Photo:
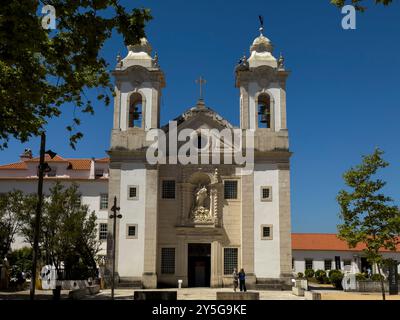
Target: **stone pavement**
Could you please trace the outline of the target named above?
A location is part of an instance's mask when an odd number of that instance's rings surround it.
[[[322,294],[322,300],[382,300],[382,297],[380,293],[365,293],[347,292],[332,290],[317,289],[312,291],[314,291]],[[216,300],[216,292],[232,292],[232,289],[227,288],[223,289],[199,288],[193,288],[189,289],[186,288],[178,290],[178,300]],[[289,291],[260,291],[260,300],[305,300],[305,298],[295,296]],[[22,291],[20,292],[0,292],[0,300],[29,300],[29,291]],[[115,300],[133,300],[134,289],[115,289]],[[109,300],[111,296],[111,290],[102,290],[98,295],[92,296],[88,296],[85,300]],[[36,300],[52,300],[52,292],[50,291],[36,290]],[[69,290],[63,290],[61,293],[61,299],[68,299]],[[395,300],[400,301],[400,295],[394,296],[387,295],[387,300]],[[159,291],[172,291],[178,289],[163,289]]]
[[[188,288],[178,290],[178,300],[216,300],[216,292],[232,292],[232,289],[227,288],[223,289],[199,288]],[[260,291],[260,300],[304,300],[304,298],[295,296],[289,291]],[[22,291],[20,292],[0,292],[0,300],[29,300],[29,291]],[[133,300],[134,289],[115,289],[115,300]],[[111,296],[111,290],[102,290],[98,295],[92,296],[88,296],[86,300],[108,300]],[[52,299],[52,292],[48,291],[36,290],[37,300],[48,300]],[[68,299],[69,290],[63,290],[61,293],[61,299]],[[163,289],[162,291],[172,291],[178,289]]]

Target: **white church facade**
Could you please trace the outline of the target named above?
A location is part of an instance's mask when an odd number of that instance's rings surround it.
[[[179,163],[171,150],[171,141],[167,141],[167,155],[172,156],[167,163],[148,164],[147,153],[152,142],[147,139],[147,133],[155,128],[169,134],[170,126],[160,126],[160,100],[166,81],[158,62],[158,57],[151,57],[151,45],[145,38],[137,45],[128,47],[129,52],[125,59],[120,60],[113,74],[116,81],[114,112],[114,122],[109,153],[110,159],[109,200],[117,197],[122,219],[118,219],[116,239],[116,272],[123,281],[139,282],[146,288],[165,286],[176,286],[177,280],[182,280],[185,287],[219,287],[232,284],[231,276],[234,268],[245,269],[249,286],[278,282],[284,287],[289,284],[292,271],[290,207],[290,161],[289,140],[286,119],[286,81],[288,74],[283,65],[283,58],[277,59],[272,55],[272,45],[269,39],[261,34],[252,44],[249,59],[243,58],[236,68],[236,86],[240,93],[240,127],[236,128],[205,104],[203,99],[176,119],[176,137],[189,128],[199,134],[192,139],[200,155],[210,156],[210,136],[203,136],[203,130],[230,130],[251,131],[254,135],[254,169],[250,174],[238,175],[239,163],[204,164],[196,161],[185,164]],[[112,255],[112,238],[110,234],[108,245],[108,257]],[[178,147],[184,145],[183,141],[177,141]]]

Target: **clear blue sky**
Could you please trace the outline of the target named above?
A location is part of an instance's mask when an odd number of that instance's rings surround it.
[[[286,59],[286,65],[292,72],[288,82],[288,120],[291,148],[294,153],[292,160],[292,223],[294,232],[335,232],[338,221],[338,208],[335,198],[339,189],[343,187],[342,174],[351,166],[359,163],[361,155],[370,153],[378,146],[384,150],[391,167],[384,171],[383,176],[388,182],[387,193],[400,202],[400,131],[399,127],[400,111],[400,55],[400,5],[398,1],[388,8],[373,5],[371,0],[365,0],[370,8],[365,14],[358,14],[356,31],[344,31],[341,27],[341,13],[326,0],[301,1],[285,0],[267,0],[227,1],[218,0],[174,1],[147,1],[121,1],[128,6],[143,6],[151,8],[154,19],[147,28],[148,38],[159,55],[161,67],[165,71],[167,84],[162,101],[162,122],[165,123],[196,103],[198,92],[194,80],[202,74],[208,81],[205,91],[206,103],[235,125],[239,123],[239,94],[234,85],[234,66],[244,53],[248,54],[249,46],[258,34],[258,14],[264,15],[266,27],[265,33],[274,43],[276,57],[282,50]],[[67,157],[104,157],[109,146],[109,138],[112,125],[112,107],[96,106],[96,115],[83,117],[82,131],[86,134],[75,152],[69,148],[65,127],[72,119],[72,112],[68,106],[62,118],[50,121],[48,128],[48,147]],[[22,150],[27,147],[37,152],[39,145],[37,138],[24,145],[12,140],[8,149],[0,152],[0,163],[16,162]],[[103,53],[113,68],[118,50],[124,56],[126,51],[121,38],[116,34],[105,46]]]

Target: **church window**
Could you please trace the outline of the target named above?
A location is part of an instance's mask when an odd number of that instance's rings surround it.
[[[103,241],[106,240],[107,240],[108,228],[108,224],[106,223],[101,223],[99,226],[99,240]]]
[[[273,238],[273,234],[272,230],[273,226],[271,225],[262,225],[261,228],[261,239],[264,240],[272,240]]]
[[[108,194],[101,194],[100,197],[100,210],[107,210],[108,208]]]
[[[237,269],[238,267],[238,249],[236,248],[224,248],[224,275],[232,275],[235,268]]]
[[[306,259],[305,262],[305,270],[313,270],[313,260],[311,259]]]
[[[238,199],[238,181],[236,180],[228,180],[224,181],[224,198],[227,200],[231,200]]]
[[[258,101],[258,127],[261,128],[265,128],[270,129],[271,127],[271,100],[269,95],[265,93],[264,93],[259,96]]]
[[[261,200],[264,201],[272,201],[272,187],[262,187],[261,190]]]
[[[127,225],[126,230],[126,238],[129,239],[137,239],[138,235],[137,234],[137,225]]]
[[[175,180],[163,180],[162,183],[162,199],[175,199],[175,184],[176,186]]]
[[[164,274],[175,274],[175,248],[162,248],[161,251],[161,273]]]
[[[128,200],[138,200],[138,187],[136,186],[129,186],[128,189]]]
[[[133,93],[130,98],[129,109],[129,128],[141,128],[142,126],[143,105],[142,98],[141,94],[137,93]]]

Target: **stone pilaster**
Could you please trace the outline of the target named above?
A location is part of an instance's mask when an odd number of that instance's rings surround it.
[[[292,259],[291,236],[291,219],[290,196],[290,173],[289,164],[279,167],[279,207],[280,241],[280,259],[281,277],[289,281],[292,273]]]
[[[144,262],[143,285],[146,288],[152,289],[157,288],[157,237],[158,193],[158,169],[154,168],[148,168],[146,171],[146,199],[145,228],[145,234],[144,253],[145,251]]]
[[[109,198],[108,201],[109,205],[109,209],[111,208],[114,200],[115,195],[117,198],[117,205],[119,205],[120,195],[120,189],[121,167],[121,163],[115,163],[111,160],[109,172],[108,193]],[[114,235],[113,234],[113,219],[108,218],[108,225],[107,248],[107,253],[106,274],[111,277],[112,271],[113,244]],[[119,243],[119,219],[117,219],[116,231],[115,260],[115,273],[118,273]],[[110,210],[108,215],[109,217],[112,213]]]
[[[240,127],[243,129],[249,129],[250,125],[249,116],[250,116],[249,111],[249,95],[247,90],[243,87],[240,88],[241,99],[242,97],[241,110]]]
[[[222,257],[222,247],[220,241],[213,241],[211,245],[211,287],[215,288],[222,287],[223,283],[222,276],[223,272],[222,268],[223,264]]]
[[[119,85],[118,82],[115,88],[114,108],[114,116],[113,129],[115,130],[119,130],[120,128],[120,117],[121,99],[121,93],[119,89]]]
[[[255,282],[254,271],[254,201],[251,200],[254,199],[254,184],[253,175],[242,176],[242,180],[241,193],[242,193],[241,200],[242,200],[241,209],[242,220],[241,222],[242,226],[241,231],[241,260],[242,264],[238,268],[244,268],[247,276],[247,281],[250,285]]]

